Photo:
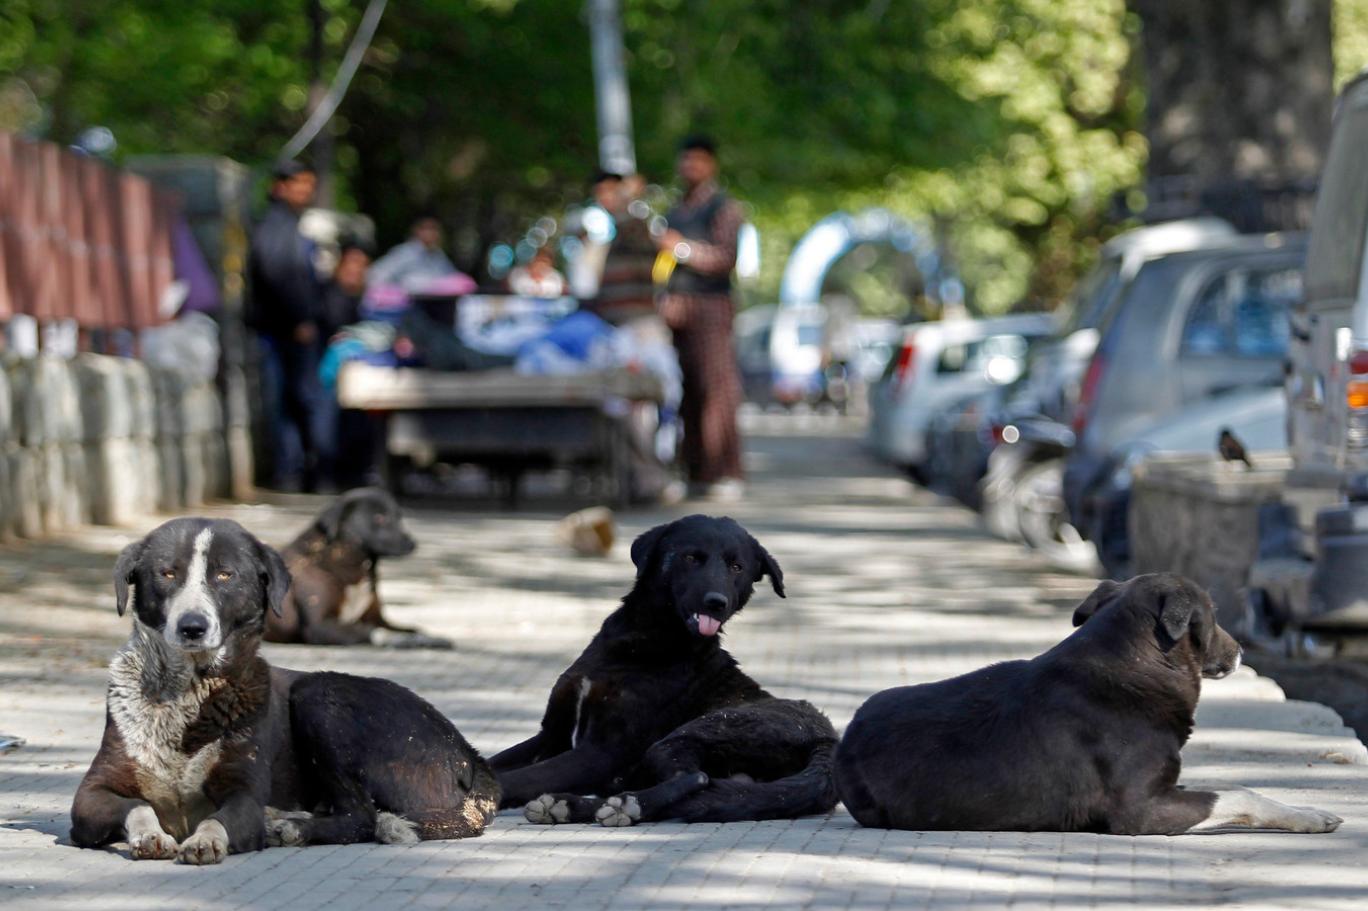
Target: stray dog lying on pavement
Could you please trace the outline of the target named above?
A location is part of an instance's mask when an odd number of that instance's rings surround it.
[[[1180,750],[1191,735],[1202,678],[1222,678],[1239,668],[1241,648],[1216,622],[1212,601],[1202,589],[1178,575],[1164,573],[1136,577],[1122,585],[1105,580],[1074,612],[1076,631],[1057,646],[1032,660],[1003,662],[950,680],[887,690],[868,699],[856,714],[836,751],[835,786],[850,812],[863,826],[918,830],[1079,831],[1129,835],[1172,834],[1234,828],[1314,833],[1334,831],[1342,819],[1322,810],[1284,805],[1245,789],[1216,791],[1187,790],[1177,784],[1181,768]]]
[[[452,642],[390,623],[382,614],[377,585],[377,564],[381,557],[400,557],[410,555],[417,545],[404,528],[398,504],[388,492],[375,488],[357,488],[338,497],[282,553],[294,581],[278,616],[268,616],[265,637],[270,642],[334,645],[370,644],[379,646],[421,648],[452,648]]]
[[[270,667],[257,653],[268,609],[278,612],[291,580],[281,557],[232,521],[186,518],[169,521],[123,551],[115,570],[116,607],[122,616],[133,591],[133,634],[111,662],[104,736],[97,755],[79,787],[72,810],[71,840],[80,847],[99,847],[125,839],[133,859],[178,859],[191,864],[219,863],[227,854],[258,850],[268,844],[348,843],[373,840],[389,843],[479,835],[495,813],[499,797],[497,780],[486,763],[443,715],[412,692],[390,681],[332,673],[303,673]]]
[[[615,827],[649,820],[722,821],[788,818],[831,811],[835,804],[829,769],[836,736],[830,721],[808,702],[775,698],[744,673],[717,640],[723,624],[747,604],[755,584],[768,574],[777,594],[784,595],[782,570],[768,552],[734,520],[696,515],[654,528],[636,539],[630,552],[637,569],[636,584],[552,690],[539,733],[490,759],[503,787],[503,806],[525,805],[525,816],[535,823],[594,822]]]

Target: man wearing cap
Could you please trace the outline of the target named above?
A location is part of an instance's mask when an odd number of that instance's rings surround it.
[[[744,219],[740,206],[720,191],[716,182],[718,167],[715,143],[707,137],[693,136],[681,143],[676,166],[685,194],[667,215],[668,228],[658,240],[659,248],[675,259],[661,304],[662,313],[672,332],[684,375],[681,416],[685,431],[681,451],[692,495],[722,500],[735,500],[742,494],[741,443],[736,414],[743,397],[732,337],[734,310],[730,277],[736,262],[738,232]]]

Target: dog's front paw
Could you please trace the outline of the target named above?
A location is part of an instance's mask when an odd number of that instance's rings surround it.
[[[221,863],[229,853],[229,842],[226,830],[218,821],[210,819],[200,824],[196,831],[180,845],[179,858],[182,863],[196,865],[205,865]]]
[[[568,821],[570,814],[567,802],[550,794],[544,794],[529,802],[524,809],[524,816],[531,823],[542,825],[550,825],[564,823]]]
[[[164,832],[144,832],[129,838],[130,855],[133,860],[157,860],[174,859],[177,855],[179,846],[174,838]]]
[[[1288,820],[1288,829],[1293,832],[1300,833],[1327,833],[1335,831],[1343,822],[1342,818],[1327,811],[1309,807],[1290,807],[1291,813]]]
[[[269,819],[266,823],[266,835],[267,845],[271,847],[289,847],[300,846],[304,844],[303,834],[296,820],[288,818],[278,817]]]
[[[634,825],[641,817],[640,805],[635,796],[631,795],[608,797],[595,813],[595,819],[601,825],[607,827],[620,827]]]

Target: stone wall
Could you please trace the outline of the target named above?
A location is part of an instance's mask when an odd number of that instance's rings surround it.
[[[231,495],[222,404],[215,385],[129,359],[83,353],[69,360],[46,354],[33,359],[7,358],[0,362],[0,530],[0,536],[36,537],[87,523],[124,524],[156,512],[171,512],[200,506],[207,500]]]

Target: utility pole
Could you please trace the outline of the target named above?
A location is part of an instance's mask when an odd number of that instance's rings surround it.
[[[619,0],[587,0],[595,88],[600,166],[605,170],[625,175],[635,173],[636,167],[631,121],[630,98],[623,57],[624,51]]]

